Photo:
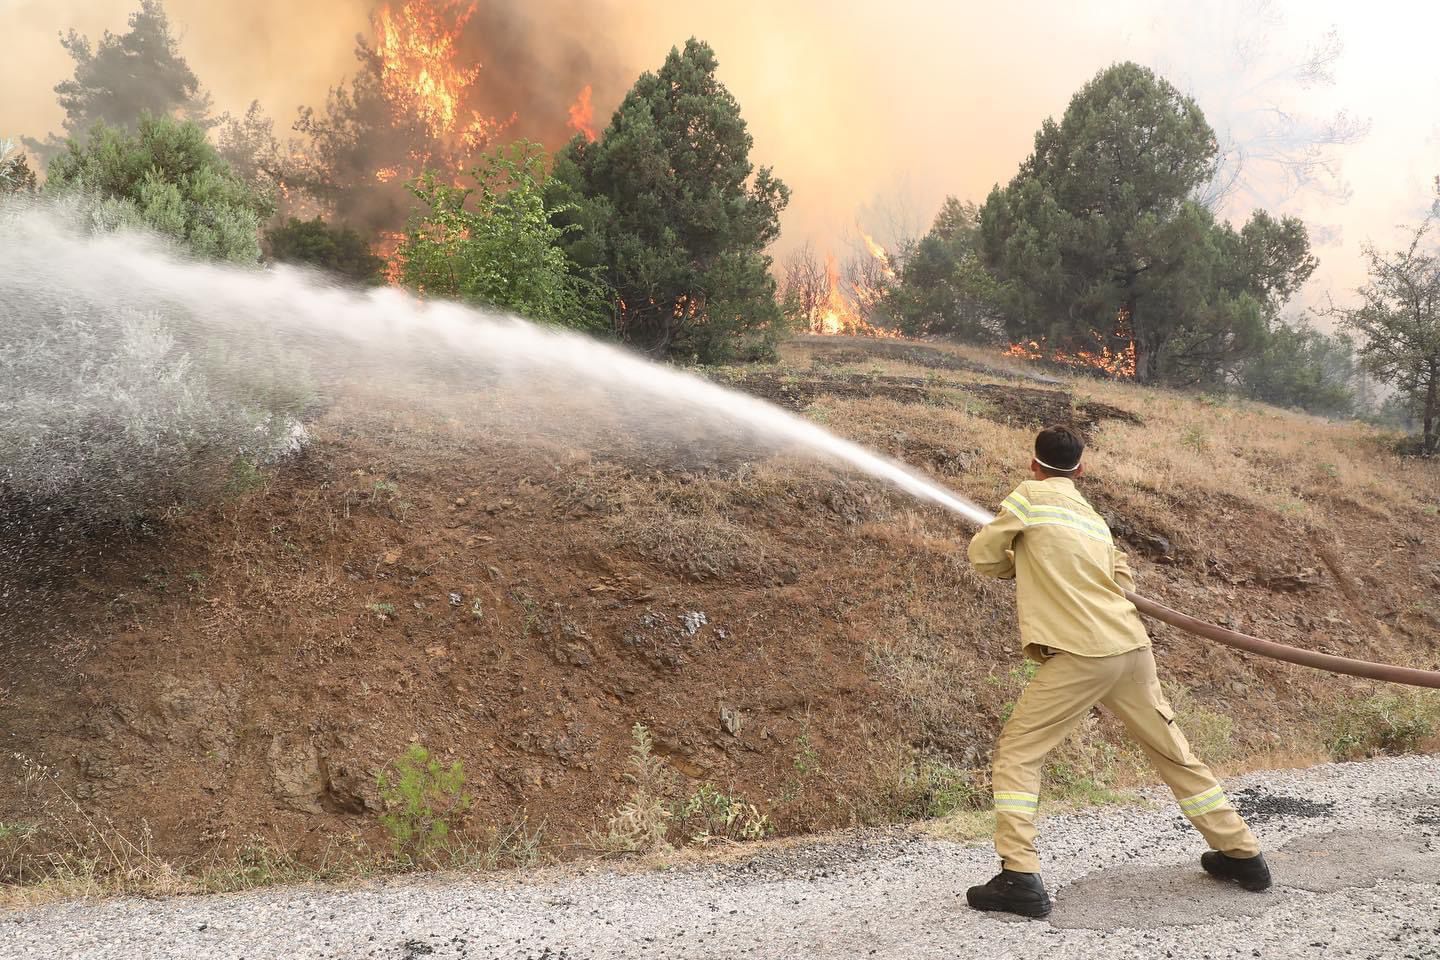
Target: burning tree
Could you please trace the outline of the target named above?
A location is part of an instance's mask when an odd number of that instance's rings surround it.
[[[861,231],[859,235],[864,249],[848,259],[845,268],[846,279],[867,320],[873,320],[889,288],[898,281],[898,275],[889,253],[869,234]]]
[[[829,291],[827,271],[818,258],[812,245],[807,241],[803,246],[792,251],[785,259],[779,287],[779,297],[785,314],[795,325],[813,332],[823,332],[815,328],[824,311]]]
[[[579,136],[557,155],[550,196],[555,204],[575,208],[557,215],[557,225],[580,227],[563,240],[574,261],[597,269],[614,290],[613,326],[620,337],[653,353],[692,356],[709,362],[732,355],[748,341],[762,350],[778,331],[781,318],[767,248],[779,234],[779,214],[789,199],[789,189],[765,167],[756,169],[748,159],[752,141],[735,99],[715,76],[718,63],[710,46],[692,38],[682,51],[673,48],[659,72],[642,74],[594,144]]]
[[[793,326],[810,333],[829,335],[893,336],[893,332],[871,325],[865,313],[879,303],[882,293],[878,286],[869,286],[871,275],[857,257],[847,264],[847,280],[842,283],[840,268],[834,254],[827,254],[822,262],[809,242],[788,255],[784,263],[779,292],[782,309]]]
[[[373,16],[374,44],[359,40],[355,54],[361,66],[351,82],[332,88],[323,112],[303,107],[295,128],[309,140],[285,179],[330,207],[338,220],[375,232],[395,232],[404,221],[411,202],[404,185],[428,168],[455,172],[486,147],[505,124],[468,107],[468,90],[480,73],[480,65],[461,66],[457,61],[457,39],[474,9],[443,0],[408,0],[397,7],[382,5]]]
[[[1218,149],[1214,134],[1197,104],[1146,68],[1127,62],[1102,71],[1073,98],[1060,124],[1048,119],[1035,137],[1035,150],[1008,186],[993,190],[980,214],[980,247],[985,265],[996,277],[1004,327],[1012,340],[1049,343],[1067,357],[1133,355],[1135,377],[1142,382],[1218,383],[1233,375],[1236,364],[1260,348],[1283,303],[1316,268],[1303,224],[1292,218],[1275,219],[1258,210],[1239,233],[1192,198],[1214,173]]]

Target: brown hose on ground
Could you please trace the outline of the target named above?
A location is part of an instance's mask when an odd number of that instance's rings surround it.
[[[1422,687],[1440,688],[1440,672],[1365,661],[1311,651],[1257,638],[1197,619],[1159,603],[1126,591],[1125,595],[1140,612],[1201,637],[1267,657],[1331,672]]]

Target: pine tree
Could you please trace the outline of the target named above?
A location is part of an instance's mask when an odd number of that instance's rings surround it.
[[[142,115],[175,116],[209,127],[211,102],[185,59],[181,56],[161,0],[142,0],[140,9],[128,17],[129,31],[119,35],[107,31],[93,49],[90,40],[72,29],[60,41],[75,63],[74,75],[53,88],[65,113],[63,128],[71,138],[86,133],[97,121],[133,132]],[[66,138],[52,135],[43,143],[26,141],[31,148],[47,156],[59,151]]]
[[[755,168],[748,157],[753,143],[736,100],[715,75],[719,63],[709,45],[691,38],[682,51],[673,48],[659,72],[643,74],[621,104],[600,139],[592,144],[577,136],[558,156],[551,188],[554,207],[573,205],[577,209],[558,215],[558,225],[581,227],[565,237],[566,249],[579,265],[596,267],[615,292],[612,305],[616,333],[623,339],[653,353],[718,360],[766,341],[782,324],[767,248],[779,235],[779,215],[788,201],[790,190],[765,167]]]

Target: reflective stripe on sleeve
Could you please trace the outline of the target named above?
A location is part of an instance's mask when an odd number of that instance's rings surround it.
[[[1202,793],[1178,801],[1182,812],[1188,817],[1193,818],[1220,809],[1229,807],[1229,801],[1222,788],[1218,785]]]

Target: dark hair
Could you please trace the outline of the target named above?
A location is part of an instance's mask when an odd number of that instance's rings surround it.
[[[1040,431],[1035,440],[1035,457],[1044,471],[1051,476],[1069,476],[1079,464],[1084,448],[1084,442],[1078,433],[1067,425],[1052,425]]]

